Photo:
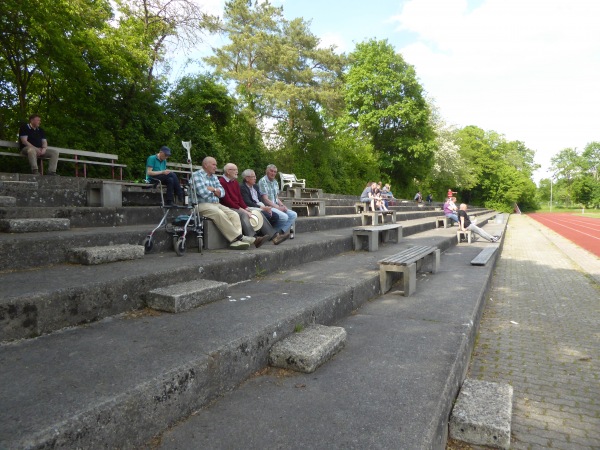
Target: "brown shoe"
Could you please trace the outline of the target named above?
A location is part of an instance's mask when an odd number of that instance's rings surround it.
[[[259,248],[264,242],[267,238],[267,236],[256,236],[255,239],[254,244],[256,248]]]
[[[272,239],[273,244],[276,245],[281,244],[279,243],[283,242],[289,238],[290,238],[290,234],[291,233],[287,232],[283,234],[277,234],[277,236],[276,237]]]

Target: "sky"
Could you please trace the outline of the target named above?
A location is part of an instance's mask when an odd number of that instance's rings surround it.
[[[543,167],[533,175],[536,182],[550,174],[550,159],[564,148],[575,148],[580,153],[589,142],[600,140],[600,0],[271,0],[272,5],[283,6],[284,16],[289,20],[299,17],[311,22],[310,31],[320,38],[322,46],[336,45],[338,52],[351,53],[357,43],[370,39],[387,40],[408,63],[414,66],[419,81],[447,124],[459,127],[474,125],[487,131],[496,131],[511,141],[521,141],[536,153],[535,161]],[[207,12],[218,13],[222,11],[223,0],[199,0]]]

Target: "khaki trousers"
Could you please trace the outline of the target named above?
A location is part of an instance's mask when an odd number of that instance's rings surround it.
[[[37,152],[37,148],[32,146],[28,146],[21,149],[21,154],[28,157],[29,162],[31,170],[38,170],[37,158],[38,160]],[[49,159],[48,172],[56,172],[59,155],[59,151],[47,148],[45,154],[41,158],[45,159]]]
[[[240,219],[238,213],[235,211],[218,203],[201,203],[196,206],[196,209],[200,215],[213,220],[216,226],[230,243],[232,242],[242,235],[242,229]]]

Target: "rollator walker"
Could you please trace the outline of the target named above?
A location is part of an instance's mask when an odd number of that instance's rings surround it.
[[[190,167],[190,181],[188,184],[186,193],[187,201],[185,206],[169,205],[165,205],[164,196],[160,180],[151,178],[151,183],[159,185],[161,196],[161,207],[164,212],[162,219],[159,223],[146,237],[143,242],[145,253],[151,253],[153,246],[154,233],[163,226],[167,233],[172,235],[173,248],[178,256],[184,256],[186,249],[186,241],[189,232],[195,233],[198,244],[198,252],[202,253],[204,242],[203,217],[199,215],[195,207],[198,203],[197,198],[197,194],[192,180],[193,170],[191,155],[191,141],[182,141],[182,145],[187,151],[187,161]],[[178,214],[174,217],[174,213],[177,213],[183,209],[186,210],[187,214]]]

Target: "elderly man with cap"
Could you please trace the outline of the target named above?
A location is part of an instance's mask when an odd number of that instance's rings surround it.
[[[146,163],[146,180],[150,183],[152,179],[156,179],[166,186],[167,190],[166,195],[166,206],[174,206],[174,193],[176,194],[181,204],[183,205],[185,201],[184,192],[180,185],[179,180],[176,174],[166,168],[167,159],[171,154],[170,148],[166,146],[162,146],[157,154],[149,156]]]
[[[256,236],[254,231],[259,231],[260,235],[265,236],[268,240],[272,240],[277,234],[269,222],[263,218],[262,214],[258,211],[252,211],[244,201],[240,190],[240,186],[237,180],[238,172],[238,168],[234,163],[229,163],[224,166],[224,175],[218,179],[226,194],[218,200],[221,204],[230,208],[238,213],[242,227],[242,231],[245,236]]]

